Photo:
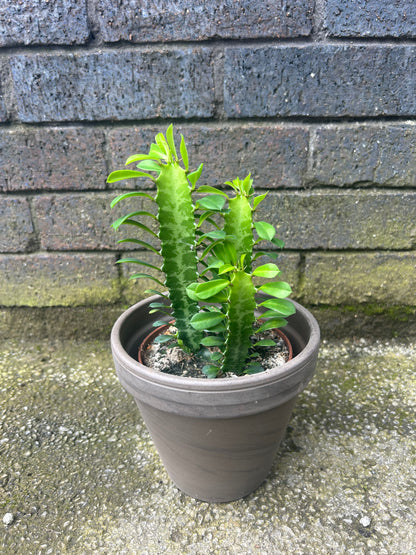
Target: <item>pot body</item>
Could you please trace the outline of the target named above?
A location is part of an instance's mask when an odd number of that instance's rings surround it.
[[[169,476],[182,491],[198,499],[211,502],[227,502],[247,495],[264,481],[271,468],[274,456],[283,436],[298,394],[304,389],[315,371],[319,344],[319,326],[310,312],[294,301],[296,313],[288,319],[288,324],[283,330],[292,344],[294,358],[278,368],[257,374],[235,378],[205,379],[179,377],[158,372],[144,366],[137,361],[137,354],[140,343],[152,328],[153,321],[160,318],[149,314],[149,303],[162,299],[156,296],[137,303],[120,316],[112,329],[111,346],[117,374],[122,385],[134,398]]]

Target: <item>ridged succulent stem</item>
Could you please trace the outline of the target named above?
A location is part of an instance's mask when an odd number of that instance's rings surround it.
[[[225,323],[227,329],[224,356],[222,363],[221,370],[223,373],[230,372],[237,374],[242,374],[245,366],[251,344],[250,338],[253,332],[253,326],[255,319],[255,310],[256,306],[255,295],[255,288],[252,282],[251,275],[241,270],[237,270],[233,275],[230,285],[230,293],[228,301],[227,316]]]
[[[186,292],[186,286],[198,279],[194,211],[190,188],[185,170],[174,162],[170,164],[160,166],[161,170],[156,182],[157,186],[156,201],[158,205],[159,236],[161,243],[161,253],[164,261],[162,268],[166,276],[165,283],[169,291],[173,315],[178,332],[178,337],[188,349],[195,353],[199,350],[202,337],[202,332],[193,328],[189,324],[190,318],[199,311],[198,303],[190,299]]]

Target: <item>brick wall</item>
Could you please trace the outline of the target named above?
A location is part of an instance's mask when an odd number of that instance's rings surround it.
[[[142,0],[51,0],[47,2],[3,2],[0,11],[0,306],[66,306],[132,302],[142,293],[143,285],[125,283],[131,269],[114,265],[121,253],[110,224],[119,214],[108,205],[124,184],[106,185],[106,175],[123,164],[128,155],[147,148],[157,131],[164,130],[171,121],[186,137],[193,165],[205,161],[204,181],[215,185],[251,171],[258,191],[272,189],[268,202],[261,205],[262,216],[274,220],[287,247],[279,262],[286,279],[293,284],[295,296],[308,304],[345,304],[416,305],[416,3],[412,0],[336,0],[234,1],[211,2]]]

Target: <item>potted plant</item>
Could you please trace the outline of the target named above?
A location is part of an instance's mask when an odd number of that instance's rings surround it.
[[[310,312],[294,301],[286,299],[292,290],[287,283],[274,279],[281,273],[274,262],[256,265],[258,257],[277,256],[261,250],[261,244],[268,241],[282,248],[271,223],[255,220],[255,210],[268,193],[255,196],[251,176],[226,183],[232,192],[205,185],[195,188],[203,167],[190,171],[185,141],[182,135],[178,153],[171,125],[164,134],[158,134],[148,153],[131,156],[125,164],[137,163],[137,169],[119,170],[110,174],[108,182],[140,177],[153,180],[157,194],[141,190],[128,191],[114,198],[112,206],[136,196],[143,197],[156,206],[154,211],[137,210],[126,214],[112,223],[115,230],[124,224],[139,228],[157,241],[156,245],[136,237],[122,238],[119,243],[130,242],[160,258],[160,264],[133,257],[122,258],[119,263],[132,263],[151,269],[153,273],[139,272],[130,277],[153,279],[168,292],[149,291],[153,296],[137,303],[120,316],[112,329],[111,344],[117,373],[122,385],[134,398],[169,475],[179,488],[189,495],[205,501],[225,502],[247,495],[266,478],[283,435],[297,396],[304,388],[314,373],[319,345],[319,326]],[[139,362],[137,354],[143,342],[173,343],[191,357],[204,360],[200,378],[175,375],[158,371]],[[293,350],[293,358],[280,366],[264,371],[261,357],[276,346],[276,328],[282,328]],[[167,335],[163,333],[169,322],[173,322],[176,331]],[[145,219],[156,220],[156,232],[146,223]]]

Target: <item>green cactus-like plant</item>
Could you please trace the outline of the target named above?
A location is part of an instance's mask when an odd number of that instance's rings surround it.
[[[120,239],[120,243],[131,242],[160,256],[162,260],[160,266],[135,258],[124,258],[118,261],[134,263],[151,268],[160,273],[159,279],[146,273],[133,274],[132,278],[149,277],[168,289],[172,315],[178,330],[177,339],[180,347],[202,355],[209,360],[202,371],[211,378],[232,372],[238,375],[263,371],[259,364],[250,361],[256,350],[274,345],[273,339],[253,339],[255,335],[286,324],[286,317],[294,313],[294,305],[286,298],[291,292],[290,285],[281,281],[267,281],[257,286],[256,279],[273,280],[281,272],[273,262],[254,267],[258,257],[267,255],[273,258],[276,254],[255,249],[260,242],[268,241],[280,248],[284,245],[275,236],[276,230],[270,223],[253,220],[256,209],[268,193],[255,196],[250,175],[243,180],[237,179],[227,183],[235,193],[232,197],[222,189],[204,185],[195,192],[208,194],[193,202],[192,195],[202,170],[202,163],[196,171],[190,172],[185,139],[181,136],[180,157],[176,150],[171,125],[165,137],[159,132],[148,154],[141,154],[130,157],[125,164],[137,163],[138,170],[125,170],[112,172],[107,181],[114,182],[130,178],[143,177],[150,179],[156,184],[157,192],[155,196],[143,191],[130,191],[114,198],[112,206],[133,196],[145,197],[158,205],[157,215],[144,211],[133,212],[114,221],[113,226],[117,230],[122,224],[134,225],[160,240],[160,248],[136,238]],[[154,231],[141,221],[144,217],[156,220],[158,229]],[[151,303],[152,311],[166,311],[166,303]],[[270,296],[266,300],[257,298],[260,291]],[[169,340],[169,336],[161,336],[159,341]]]
[[[224,215],[224,229],[220,239],[218,233],[204,235],[213,242],[205,251],[206,256],[211,255],[207,267],[214,279],[205,282],[191,284],[187,292],[195,300],[218,303],[215,307],[209,304],[204,306],[199,313],[192,318],[191,323],[195,328],[211,332],[201,341],[204,346],[216,346],[220,353],[211,353],[211,363],[205,366],[204,371],[209,377],[215,377],[222,374],[232,372],[236,374],[252,373],[264,370],[258,364],[249,362],[250,348],[274,346],[273,339],[265,339],[252,342],[253,335],[285,325],[286,317],[294,313],[294,305],[285,298],[291,293],[290,285],[281,281],[270,281],[257,286],[253,283],[256,277],[269,279],[277,277],[280,272],[275,263],[267,263],[251,270],[254,261],[260,256],[272,254],[259,251],[254,254],[253,247],[262,241],[270,241],[281,248],[282,243],[275,238],[275,228],[267,222],[253,222],[253,213],[266,194],[255,197],[250,176],[243,181],[238,179],[228,183],[235,191],[235,197],[228,198],[228,209],[218,208],[218,212]],[[216,195],[224,193],[211,187],[201,186],[197,192],[208,192]],[[260,290],[273,298],[257,301],[257,294]],[[212,314],[221,320],[218,325]],[[267,308],[266,312],[260,313],[261,307]],[[256,231],[257,239],[254,239],[253,232]],[[259,324],[260,319],[264,322]]]
[[[202,333],[190,325],[190,320],[199,310],[197,302],[189,298],[186,293],[187,286],[198,278],[194,210],[191,193],[202,171],[202,165],[195,171],[189,172],[188,156],[185,141],[182,135],[180,146],[180,157],[178,156],[173,136],[173,129],[170,125],[166,133],[166,139],[160,132],[156,137],[156,144],[152,144],[148,154],[138,154],[128,158],[126,165],[136,162],[138,170],[124,170],[112,172],[107,179],[110,183],[132,178],[143,177],[150,179],[156,184],[157,192],[155,196],[143,191],[133,191],[120,195],[113,200],[112,207],[119,202],[134,196],[145,197],[156,203],[158,208],[157,215],[144,211],[136,211],[120,218],[111,225],[117,230],[123,223],[136,226],[153,236],[160,238],[160,251],[149,243],[133,238],[123,239],[118,242],[131,242],[162,257],[161,265],[157,266],[136,258],[122,258],[118,262],[134,263],[160,272],[160,279],[145,273],[136,273],[131,278],[149,278],[168,289],[172,312],[178,332],[178,338],[184,347],[194,352],[199,350]],[[152,231],[148,226],[137,220],[137,217],[149,217],[158,221],[158,232]],[[165,308],[155,303],[152,309]]]

